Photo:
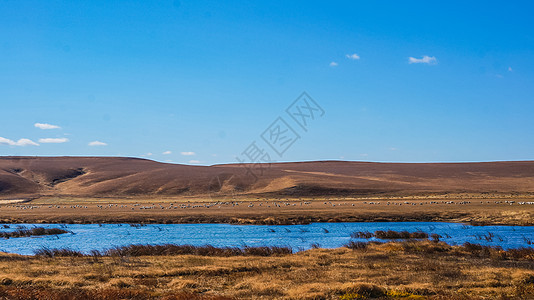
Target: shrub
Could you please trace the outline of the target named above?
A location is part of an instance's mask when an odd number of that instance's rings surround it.
[[[374,234],[368,231],[363,232],[361,231],[359,232],[355,232],[351,234],[351,237],[354,238],[362,238],[369,239],[375,236],[374,235]]]
[[[403,231],[399,232],[390,230],[386,231],[375,231],[374,235],[376,238],[383,239],[424,239],[428,238],[428,234],[420,231],[415,232],[411,233],[407,231]]]
[[[506,253],[508,258],[519,260],[523,259],[526,260],[534,260],[534,248],[529,248],[521,247],[523,248],[511,249],[507,250]]]
[[[435,234],[431,234],[431,237],[434,242],[439,242],[442,237],[441,235],[434,233]]]
[[[362,242],[358,242],[350,241],[349,243],[344,246],[346,247],[353,250],[357,250],[366,249],[368,247],[368,243]]]
[[[343,288],[338,293],[342,295],[340,299],[348,299],[371,298],[380,298],[386,296],[386,290],[376,285],[370,284],[358,283],[360,284],[352,284]]]

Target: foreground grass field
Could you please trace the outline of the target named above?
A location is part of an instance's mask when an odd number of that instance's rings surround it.
[[[41,256],[0,255],[0,299],[194,299],[363,299],[368,298],[393,299],[534,299],[534,251],[528,249],[509,251],[470,245],[452,247],[440,242],[423,241],[381,243],[354,243],[347,247],[335,249],[316,249],[285,255],[283,251],[238,252],[222,252],[215,250],[194,250],[195,255],[185,255],[165,249],[130,248],[103,256],[98,255],[78,257],[76,253],[61,253],[43,252]]]

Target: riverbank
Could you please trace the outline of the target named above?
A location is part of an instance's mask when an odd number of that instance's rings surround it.
[[[488,298],[525,299],[534,297],[534,258],[531,254],[506,251],[472,245],[454,246],[428,241],[411,241],[383,243],[358,243],[350,248],[326,249],[313,249],[292,254],[273,254],[269,256],[218,255],[174,255],[58,257],[43,257],[0,254],[0,297],[7,299],[116,299],[120,298],[139,299],[249,299],[253,298],[274,299],[363,299],[367,298],[402,299],[475,299]]]
[[[512,225],[529,226],[534,225],[534,200],[529,198],[455,199],[436,198],[398,199],[383,198],[365,199],[258,199],[141,199],[131,198],[127,199],[105,198],[42,198],[23,203],[0,205],[0,223],[65,223],[69,224],[106,223],[158,223],[162,224],[183,223],[214,223],[276,225],[303,224],[323,222],[445,222],[464,223],[474,225]]]

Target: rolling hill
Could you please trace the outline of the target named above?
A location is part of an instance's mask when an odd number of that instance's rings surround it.
[[[208,166],[196,166],[161,163],[145,159],[114,157],[0,157],[0,198],[67,195],[85,197],[110,196],[194,196],[242,194],[257,195],[262,194],[304,196],[331,195],[410,194],[460,192],[488,193],[493,192],[516,192],[525,193],[534,192],[534,161],[465,163],[390,163],[327,161],[280,163],[259,166],[231,164]],[[247,174],[247,168],[257,175]]]

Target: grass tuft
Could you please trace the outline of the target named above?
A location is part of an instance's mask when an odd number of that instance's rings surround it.
[[[15,238],[35,236],[51,235],[55,235],[69,233],[69,231],[57,228],[51,228],[35,227],[37,228],[25,229],[19,229],[14,231],[8,232],[0,232],[0,238]]]
[[[373,237],[380,239],[428,239],[428,234],[424,232],[420,231],[415,232],[401,231],[400,232],[391,230],[385,231],[379,230],[372,233],[367,231],[355,232],[351,234],[351,238],[362,238],[369,239]]]
[[[268,247],[224,247],[220,248],[209,245],[202,246],[167,244],[161,245],[146,245],[137,244],[112,248],[104,251],[100,251],[94,250],[87,254],[67,248],[52,249],[48,248],[40,248],[34,252],[36,256],[43,257],[80,257],[85,256],[95,258],[106,256],[119,257],[159,256],[191,255],[223,257],[240,256],[278,256],[292,254],[293,250],[289,247],[278,247],[274,246]]]

